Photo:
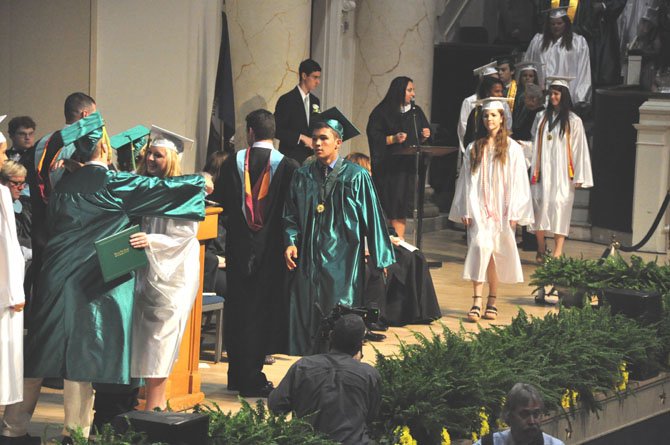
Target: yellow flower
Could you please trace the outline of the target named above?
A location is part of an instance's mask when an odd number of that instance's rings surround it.
[[[447,429],[443,427],[441,433],[441,445],[451,445],[451,441],[450,436]]]
[[[566,389],[561,399],[561,405],[565,410],[569,410],[572,407],[576,406],[577,402],[578,395],[577,391]]]
[[[417,445],[417,441],[412,438],[409,427],[405,425],[401,427],[400,426],[396,427],[394,431],[394,435],[397,436],[397,440],[396,445]]]
[[[480,423],[481,425],[479,433],[480,436],[485,436],[483,435],[489,434],[490,431],[489,418],[483,406],[480,410],[479,415]]]
[[[496,425],[498,430],[502,430],[510,428],[509,427],[502,419],[502,417],[498,417],[496,420]],[[501,400],[500,406],[500,410],[501,414],[504,411],[504,407],[506,402],[506,398],[503,396]]]
[[[620,380],[617,384],[616,389],[619,391],[625,391],[627,387],[627,385],[629,378],[629,373],[627,370],[627,363],[622,361],[619,367],[620,375]]]

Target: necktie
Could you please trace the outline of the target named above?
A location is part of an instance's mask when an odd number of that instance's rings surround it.
[[[310,123],[309,102],[309,95],[304,98],[304,104],[306,116],[307,123],[308,127]]]
[[[330,171],[330,167],[327,165],[323,165],[322,163],[321,167],[322,173],[324,178],[326,178],[328,175]]]

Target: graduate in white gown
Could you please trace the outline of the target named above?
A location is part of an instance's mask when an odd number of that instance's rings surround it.
[[[165,409],[167,402],[165,396],[166,382],[179,353],[179,348],[191,309],[197,295],[200,274],[199,245],[196,237],[199,222],[159,217],[143,217],[141,233],[131,236],[131,246],[136,247],[145,247],[148,259],[148,267],[139,271],[136,283],[133,319],[131,376],[145,378],[146,384],[146,411],[156,408]],[[181,176],[179,153],[194,141],[152,126],[150,143],[138,169],[138,174],[162,178]],[[210,194],[213,188],[210,177],[206,184]]]
[[[537,261],[542,261],[546,250],[545,232],[554,233],[555,247],[553,254],[556,258],[562,254],[565,237],[569,234],[571,214],[576,188],[588,188],[593,186],[593,180],[588,145],[581,119],[572,110],[572,102],[569,87],[570,77],[551,76],[546,79],[550,82],[549,93],[549,102],[545,112],[537,116],[534,126],[533,152],[531,162],[531,190],[533,198],[534,222],[529,229],[535,232],[538,242]]]
[[[482,315],[482,294],[485,281],[489,283],[489,296],[483,317],[494,320],[497,316],[496,298],[498,281],[515,284],[524,280],[515,239],[516,224],[527,225],[533,221],[533,213],[526,164],[522,147],[510,138],[504,121],[503,98],[489,98],[482,101],[481,123],[477,137],[467,148],[449,216],[450,220],[466,224],[468,231],[468,249],[462,278],[473,282],[473,305],[468,314],[468,319],[476,323]]]
[[[457,126],[457,134],[459,141],[459,145],[461,156],[465,151],[464,137],[466,132],[468,120],[471,113],[475,106],[476,101],[483,97],[479,97],[477,92],[465,98],[462,103],[459,115],[459,120]],[[473,74],[479,78],[479,82],[477,88],[478,92],[480,89],[481,83],[484,78],[489,77],[499,78],[497,66],[497,61],[493,61],[489,63],[473,70]],[[508,129],[511,129],[512,122],[510,109],[508,104],[504,101],[506,123]]]
[[[24,260],[17,236],[12,197],[9,189],[0,183],[0,284],[0,330],[0,406],[8,405],[23,401],[23,309],[25,303],[23,283],[24,275]],[[4,135],[0,132],[0,168],[7,159],[6,154],[7,144]],[[0,121],[5,117],[1,116]]]
[[[529,45],[524,57],[525,61],[537,62],[544,65],[545,75],[550,76],[571,76],[570,87],[575,104],[591,102],[592,84],[589,50],[587,40],[580,35],[572,32],[572,25],[567,13],[567,7],[561,7],[550,10],[546,20],[543,32],[535,35]]]

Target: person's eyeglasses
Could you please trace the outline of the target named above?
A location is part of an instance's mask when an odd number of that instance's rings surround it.
[[[25,181],[21,182],[22,181],[17,181],[9,180],[9,181],[14,187],[19,188],[23,188],[26,186],[26,182]]]

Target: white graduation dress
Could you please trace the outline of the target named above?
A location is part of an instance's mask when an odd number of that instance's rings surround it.
[[[567,76],[576,78],[569,82],[569,87],[574,103],[589,102],[592,92],[590,60],[588,44],[582,35],[573,33],[572,49],[568,50],[561,46],[564,37],[559,38],[556,42],[551,42],[546,50],[542,51],[543,34],[538,33],[532,38],[524,57],[524,61],[530,61],[544,64],[544,76]]]
[[[465,217],[471,218],[472,222],[468,229],[468,246],[463,275],[463,279],[481,282],[487,282],[486,271],[492,256],[494,261],[498,278],[501,282],[510,283],[523,282],[523,274],[514,234],[509,221],[516,221],[520,225],[527,225],[533,221],[533,213],[526,164],[522,147],[512,139],[508,138],[509,149],[507,161],[504,165],[492,159],[492,149],[488,150],[475,174],[471,173],[471,152],[474,148],[474,143],[469,144],[465,155],[449,217],[452,221],[459,222]]]
[[[537,169],[538,147],[539,134],[542,129],[542,143],[539,170],[539,182],[531,184],[531,191],[533,199],[534,217],[534,223],[530,227],[531,232],[539,230],[561,235],[568,236],[571,216],[575,193],[575,184],[581,184],[581,188],[589,188],[593,186],[593,181],[589,151],[586,137],[581,119],[575,114],[570,112],[569,120],[570,126],[570,152],[574,175],[571,180],[569,176],[569,169],[570,159],[568,155],[567,132],[560,134],[560,123],[556,124],[553,130],[549,131],[549,123],[545,122],[540,130],[540,125],[543,121],[544,112],[536,117],[531,164],[531,172]]]
[[[14,312],[9,306],[24,303],[25,299],[23,286],[24,276],[24,260],[17,236],[13,205],[10,191],[5,185],[0,185],[0,329],[0,406],[20,402],[23,398],[23,312]]]
[[[198,291],[200,270],[199,255],[199,244],[196,238],[198,226],[198,222],[156,217],[144,217],[142,223],[142,228],[147,234],[150,246],[146,248],[148,259],[148,266],[139,272],[136,284],[133,320],[131,377],[168,377],[177,358],[180,345],[190,312]]]

